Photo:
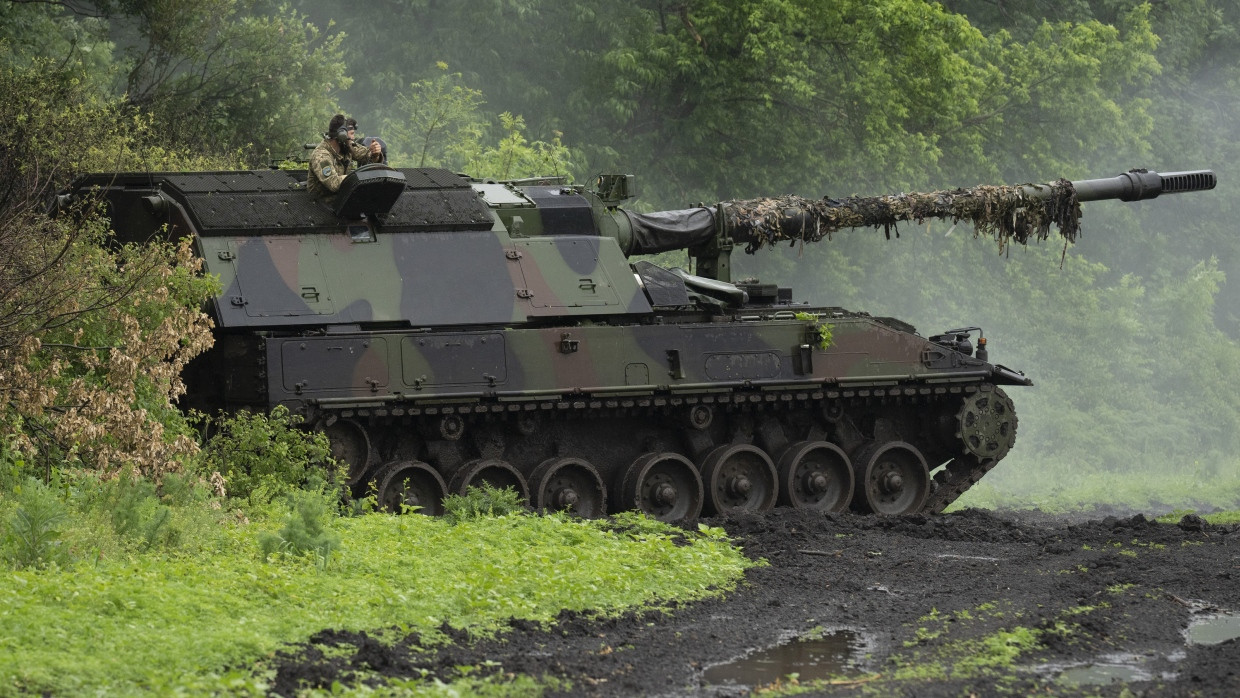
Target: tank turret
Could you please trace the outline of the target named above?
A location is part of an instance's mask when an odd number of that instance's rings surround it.
[[[186,406],[206,411],[287,407],[328,436],[356,494],[374,490],[384,507],[439,513],[443,497],[485,483],[515,489],[535,507],[592,516],[633,508],[667,521],[782,505],[834,512],[845,508],[887,514],[941,511],[1003,458],[1014,445],[1018,420],[1003,387],[1033,384],[1023,373],[994,362],[982,329],[971,325],[924,337],[898,319],[801,301],[776,284],[730,283],[731,250],[819,241],[846,227],[880,227],[890,234],[900,222],[942,218],[968,222],[1004,244],[1047,236],[1053,224],[1070,241],[1077,233],[1081,202],[1107,198],[1130,200],[1214,187],[1214,174],[1132,171],[1112,179],[819,200],[785,197],[731,202],[661,213],[633,213],[619,206],[636,192],[632,175],[611,175],[577,187],[555,178],[500,182],[471,179],[440,169],[397,169],[372,164],[351,175],[333,201],[316,200],[304,188],[305,173],[279,170],[85,175],[60,197],[101,196],[121,242],[190,236],[207,272],[218,276],[223,291],[208,304],[217,329],[215,346],[186,369]],[[684,248],[697,260],[692,274],[628,257]]]

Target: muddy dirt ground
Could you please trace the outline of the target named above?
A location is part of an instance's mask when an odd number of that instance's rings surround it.
[[[736,696],[790,683],[755,674],[741,683],[711,678],[721,665],[774,646],[808,638],[840,647],[842,664],[802,662],[798,688],[806,689],[815,670],[831,674],[809,694],[904,696],[1077,695],[1240,696],[1240,640],[1205,639],[1198,632],[1222,629],[1222,636],[1240,634],[1240,618],[1225,615],[1240,610],[1240,526],[1212,526],[1191,516],[1176,524],[1156,523],[1140,515],[1070,520],[1035,514],[965,511],[949,515],[884,518],[778,510],[764,515],[708,520],[726,529],[751,557],[768,559],[770,565],[750,570],[742,586],[724,598],[680,606],[669,613],[641,613],[604,621],[567,613],[549,630],[517,622],[498,639],[472,643],[463,636],[453,645],[423,651],[416,637],[390,648],[366,636],[328,631],[279,659],[275,694],[293,695],[302,687],[353,681],[358,669],[406,677],[426,675],[452,680],[458,666],[491,662],[487,671],[557,677],[570,696]]]

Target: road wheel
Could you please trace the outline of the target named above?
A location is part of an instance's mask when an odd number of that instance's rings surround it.
[[[380,469],[377,481],[377,498],[381,508],[392,513],[403,513],[407,507],[416,507],[416,513],[437,516],[444,514],[442,501],[447,489],[442,478],[429,464],[418,461],[398,461],[386,464]]]
[[[565,457],[548,459],[534,470],[530,478],[532,497],[534,507],[546,511],[565,511],[583,518],[596,518],[606,514],[606,491],[598,471],[589,463],[581,459]]]
[[[366,429],[356,421],[349,419],[337,419],[331,423],[321,427],[321,431],[329,438],[331,456],[337,461],[346,464],[346,484],[353,486],[363,481],[369,469],[372,448]]]
[[[638,510],[657,520],[674,523],[695,519],[701,514],[703,503],[703,484],[695,466],[684,456],[671,452],[646,453],[633,461],[624,473],[619,489],[619,506],[623,509]]]
[[[854,482],[851,464],[846,453],[836,445],[823,441],[803,441],[793,443],[782,451],[776,467],[779,479],[779,505],[831,512],[841,511],[848,507],[853,495]]]
[[[702,462],[701,472],[706,494],[706,508],[708,512],[716,514],[739,512],[763,512],[773,507],[777,497],[777,477],[774,465],[763,449],[746,444],[720,446],[709,452]]]
[[[523,502],[529,499],[529,488],[526,480],[517,469],[508,462],[498,459],[477,459],[465,463],[452,476],[448,489],[449,494],[464,495],[469,487],[477,488],[487,484],[497,489],[511,488],[517,492]]]
[[[882,443],[870,443],[861,447],[854,456],[853,461],[856,478],[856,491],[853,499],[854,507],[861,511],[887,515],[896,515],[913,513],[921,510],[929,495],[930,481],[928,468],[924,457],[919,450],[910,444],[900,441],[890,441]]]

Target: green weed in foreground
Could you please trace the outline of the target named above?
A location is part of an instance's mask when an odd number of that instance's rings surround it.
[[[941,614],[934,610],[920,619],[913,640],[904,643],[905,650],[892,655],[889,660],[895,668],[882,679],[894,681],[935,681],[997,675],[1008,670],[1019,657],[1040,648],[1043,631],[1022,625],[1009,625],[1009,614],[996,604],[986,603],[967,611],[959,611],[953,614]],[[988,628],[980,637],[959,637],[965,628]],[[1019,618],[1021,614],[1017,612],[1011,617]]]
[[[496,488],[489,483],[485,483],[480,487],[469,487],[464,495],[451,494],[444,498],[443,504],[445,521],[454,524],[464,520],[505,515],[524,511],[525,507],[519,494],[513,488]]]
[[[65,506],[47,487],[31,477],[24,485],[17,488],[15,510],[10,516],[7,527],[0,529],[7,532],[0,540],[0,549],[16,568],[36,567],[61,562],[67,559],[62,544],[60,527],[69,516]]]
[[[340,542],[325,565],[314,556],[275,556],[272,562],[261,562],[256,525],[238,526],[223,534],[228,544],[191,554],[143,554],[60,567],[15,570],[0,576],[0,693],[145,693],[202,692],[253,693],[263,690],[263,677],[226,667],[251,667],[287,643],[299,642],[323,628],[416,631],[433,636],[442,622],[487,633],[509,616],[548,622],[562,609],[614,611],[666,599],[697,599],[733,586],[747,567],[753,566],[714,528],[695,534],[652,524],[615,530],[616,523],[518,515],[464,520],[454,526],[437,518],[373,514],[331,523]],[[676,544],[687,535],[690,545]]]

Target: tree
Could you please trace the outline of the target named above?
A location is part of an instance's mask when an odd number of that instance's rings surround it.
[[[15,448],[46,461],[80,462],[110,474],[129,464],[154,475],[177,467],[179,458],[197,450],[184,421],[171,403],[183,389],[179,374],[187,361],[210,345],[209,321],[199,308],[215,283],[196,274],[199,268],[188,244],[117,245],[109,239],[107,223],[92,200],[77,202],[50,216],[45,210],[50,198],[75,171],[132,166],[134,161],[165,167],[196,163],[165,150],[140,152],[147,122],[120,101],[105,100],[82,86],[79,74],[37,62],[28,67],[0,66],[0,90],[10,97],[0,104],[0,117],[26,135],[0,144],[0,335],[0,450]]]
[[[350,36],[343,46],[364,86],[349,97],[355,110],[402,118],[382,106],[396,87],[424,80],[436,61],[445,61],[487,96],[489,110],[522,115],[535,139],[549,141],[556,131],[577,150],[578,177],[609,169],[641,173],[648,204],[669,208],[695,201],[785,192],[849,194],[949,183],[969,184],[1001,176],[1058,177],[1071,158],[1111,157],[1118,143],[1139,149],[1152,128],[1144,103],[1129,94],[1158,70],[1151,58],[1154,42],[1142,6],[1123,14],[1118,28],[1089,19],[1079,24],[1049,23],[1021,38],[999,30],[984,34],[962,16],[921,0],[850,1],[827,4],[802,0],[693,1],[674,4],[652,1],[600,6],[591,2],[496,1],[464,4],[409,2],[387,4],[392,21],[376,25],[362,15],[338,16],[323,2],[304,4],[317,21],[337,20]],[[418,26],[419,41],[402,41],[394,27]],[[469,38],[486,35],[483,45]]]
[[[267,151],[281,155],[300,148],[336,110],[337,93],[350,85],[341,53],[342,34],[325,35],[288,5],[262,0],[106,0],[29,4],[16,0],[0,0],[0,16],[21,21],[9,26],[11,61],[46,55],[56,63],[70,60],[91,70],[90,77],[124,95],[128,103],[160,118],[166,139],[219,153],[245,148],[254,157]]]
[[[425,79],[409,85],[409,94],[399,93],[395,96],[394,116],[384,121],[385,132],[393,147],[392,160],[418,167],[461,167],[467,158],[467,153],[478,148],[486,130],[485,120],[479,109],[485,102],[481,91],[463,86],[461,73],[447,73],[448,65],[441,62],[437,66],[441,72],[434,80]]]
[[[410,85],[410,95],[398,94],[396,100],[398,117],[386,120],[383,124],[394,144],[391,162],[422,167],[446,167],[480,177],[506,179],[552,175],[572,176],[569,151],[555,134],[550,142],[526,140],[524,118],[505,112],[498,116],[501,137],[490,136],[494,130],[480,109],[485,102],[481,91],[463,86],[461,73],[447,74],[448,65],[441,63],[437,67],[445,72],[434,80],[423,80]],[[486,145],[491,140],[498,141],[494,147]]]
[[[81,73],[88,84],[103,86],[111,84],[114,65],[113,46],[107,35],[108,23],[100,17],[75,15],[52,3],[33,3],[16,0],[1,0],[0,5],[0,41],[5,44],[0,53],[0,61],[14,66],[27,66],[36,61],[49,61],[64,68],[73,67]]]
[[[139,40],[128,47],[126,89],[129,101],[159,114],[166,123],[184,124],[204,134],[218,150],[250,145],[260,153],[267,147],[278,153],[296,149],[321,127],[335,110],[335,91],[350,86],[340,51],[341,35],[326,36],[287,5],[271,6],[262,0],[134,0],[120,4],[125,19],[135,22]]]

